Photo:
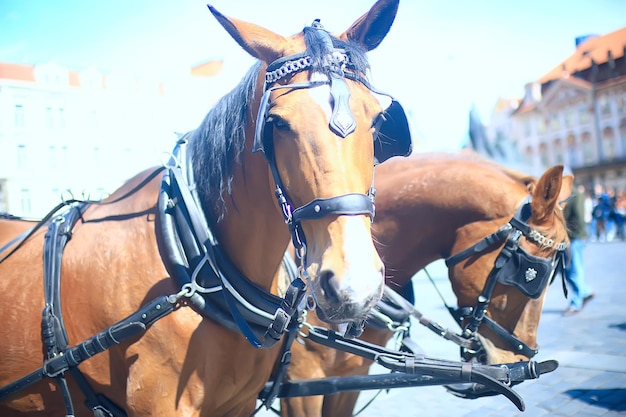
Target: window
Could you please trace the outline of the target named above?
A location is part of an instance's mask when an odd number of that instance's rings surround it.
[[[583,164],[593,164],[595,161],[595,154],[593,142],[591,139],[591,135],[587,132],[582,134],[583,160]]]
[[[573,108],[569,107],[565,110],[564,114],[565,122],[565,126],[569,128],[575,125],[575,116]]]
[[[546,121],[543,116],[542,118],[541,116],[537,118],[537,129],[539,134],[541,134],[545,133],[546,129]]]
[[[534,164],[534,159],[533,161],[534,155],[533,149],[531,146],[527,146],[524,153],[525,163],[530,166],[533,166]]]
[[[30,191],[27,189],[21,189],[20,195],[21,207],[22,214],[27,215],[31,214],[31,204]]]
[[[28,165],[27,160],[27,154],[26,145],[22,144],[18,144],[17,155],[17,168],[19,169],[23,169],[27,168]]]
[[[564,162],[563,148],[561,139],[556,139],[553,144],[554,154],[554,159],[556,164],[563,164]]]
[[[55,146],[51,145],[49,148],[49,168],[53,170],[57,168],[58,161],[57,160],[57,150]]]
[[[60,166],[63,167],[68,167],[70,163],[70,161],[68,147],[64,145],[64,146],[61,147],[60,152],[59,158]]]
[[[58,111],[58,127],[60,128],[64,128],[66,127],[65,114],[64,108],[59,108]]]
[[[606,116],[610,116],[611,112],[610,103],[610,101],[607,95],[603,95],[598,98],[598,105],[601,116],[605,117]]]
[[[589,122],[590,120],[590,109],[588,105],[583,102],[578,105],[578,109],[579,119],[580,124],[585,124]]]
[[[626,117],[624,118],[623,118],[619,125],[619,135],[621,136],[622,140],[622,158],[626,156]]]
[[[546,143],[540,143],[539,146],[539,152],[541,165],[545,168],[549,166],[550,164],[548,158],[548,154],[549,154]]]
[[[53,111],[52,107],[47,107],[46,110],[46,126],[49,128],[53,128],[54,126],[54,118]]]
[[[604,153],[606,160],[611,160],[615,159],[617,155],[615,135],[613,130],[610,126],[604,129],[602,134],[602,138]]]
[[[553,131],[558,131],[560,127],[559,124],[559,120],[558,113],[554,112],[556,113],[551,113],[549,117],[550,117],[550,129]]]
[[[24,126],[24,109],[23,105],[17,103],[14,107],[14,112],[15,116],[14,120],[14,124],[16,128],[23,128]]]
[[[523,123],[524,135],[526,137],[530,137],[532,132],[530,119],[528,118],[526,118]]]
[[[618,92],[617,101],[618,112],[621,114],[626,114],[626,90],[619,93]]]
[[[578,151],[576,141],[575,135],[569,135],[567,139],[567,148],[568,162],[570,166],[575,167],[579,165]]]

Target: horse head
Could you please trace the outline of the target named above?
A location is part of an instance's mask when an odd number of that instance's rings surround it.
[[[245,146],[255,152],[249,163],[259,163],[261,153],[268,167],[267,194],[276,194],[275,213],[282,213],[302,263],[301,275],[305,276],[321,317],[330,323],[360,322],[381,297],[384,279],[384,267],[372,243],[371,224],[374,214],[373,172],[375,163],[394,155],[404,155],[410,153],[410,138],[404,113],[395,101],[374,89],[367,79],[368,64],[364,53],[377,47],[387,33],[397,13],[398,0],[381,0],[340,35],[333,36],[317,21],[294,36],[284,37],[257,25],[226,17],[209,5],[211,12],[242,48],[262,63],[257,84],[263,94],[256,99],[258,112],[248,115],[257,122],[246,125],[246,136],[250,139]],[[398,125],[405,133],[400,140],[395,140]]]
[[[447,259],[450,269],[450,279],[457,295],[459,306],[471,306],[460,309],[464,327],[464,336],[477,337],[477,349],[462,349],[463,358],[490,364],[507,363],[531,359],[537,352],[537,331],[546,291],[558,268],[563,266],[563,255],[569,242],[561,205],[571,193],[573,177],[569,175],[563,176],[563,166],[556,166],[547,170],[539,180],[526,182],[526,193],[522,186],[519,193],[511,193],[511,198],[518,200],[517,212],[513,217],[490,236],[491,240],[482,240],[482,250],[492,250],[480,257],[464,256],[463,251]],[[494,224],[484,226],[493,229]],[[466,262],[459,261],[466,257]]]

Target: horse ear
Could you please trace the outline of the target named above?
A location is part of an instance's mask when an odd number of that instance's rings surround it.
[[[375,49],[382,41],[387,34],[395,18],[398,8],[399,0],[379,0],[369,11],[354,22],[344,33],[339,36],[342,40],[355,42],[360,44],[365,47],[368,51]]]
[[[549,169],[541,176],[533,190],[532,203],[531,203],[533,215],[537,222],[543,222],[551,219],[555,206],[560,200],[561,192],[563,181],[563,165],[558,165]],[[571,192],[571,182],[568,190]]]
[[[236,19],[226,17],[211,5],[207,5],[212,14],[240,46],[247,52],[254,57],[267,63],[272,62],[283,55],[283,51],[286,40],[284,37],[256,24],[246,22]]]

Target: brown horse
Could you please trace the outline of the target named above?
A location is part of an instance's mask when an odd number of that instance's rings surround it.
[[[523,221],[545,238],[542,245],[535,238],[522,236],[520,247],[529,254],[552,260],[559,245],[555,243],[567,241],[566,229],[558,202],[570,195],[572,176],[562,176],[562,166],[554,167],[546,171],[539,180],[484,160],[474,154],[462,152],[458,154],[420,154],[407,158],[393,158],[376,168],[377,203],[373,232],[377,248],[386,266],[386,284],[397,291],[409,283],[414,274],[433,261],[443,258],[451,262],[449,276],[459,307],[476,307],[479,295],[483,294],[496,259],[502,252],[504,241],[493,239],[491,243],[465,257],[451,258],[465,250],[508,224],[525,199],[531,196],[533,200],[523,210],[532,209]],[[547,284],[539,286],[531,299],[514,286],[497,283],[491,295],[486,315],[527,347],[520,351],[488,326],[480,325],[475,335],[480,342],[481,349],[473,352],[466,351],[466,360],[478,360],[488,364],[509,363],[529,359],[536,346],[536,334]],[[372,362],[359,356],[327,348],[304,338],[305,345],[294,344],[292,362],[288,372],[289,379],[296,380],[334,376],[365,375]],[[332,395],[281,399],[282,416],[351,416],[359,392],[345,392]],[[362,339],[385,347],[393,332],[366,327]],[[546,276],[536,278],[546,284],[553,269],[553,264]],[[311,325],[319,324],[313,313],[306,319]],[[467,317],[465,323],[471,322],[471,317]]]
[[[101,204],[66,203],[33,237],[0,253],[0,352],[0,416],[73,414],[85,415],[105,409],[117,416],[249,416],[254,410],[257,395],[267,380],[278,355],[278,340],[295,316],[293,301],[274,294],[282,257],[291,238],[305,261],[301,271],[320,312],[330,322],[361,322],[382,294],[384,270],[371,238],[374,161],[411,152],[404,114],[396,101],[386,108],[368,80],[366,52],[380,45],[397,13],[398,0],[380,0],[342,34],[333,37],[317,22],[292,37],[284,37],[252,23],[227,18],[209,5],[211,12],[237,43],[258,61],[238,85],[211,110],[198,129],[180,139],[167,166],[148,170],[135,176]],[[1,242],[10,242],[8,221],[1,221]]]

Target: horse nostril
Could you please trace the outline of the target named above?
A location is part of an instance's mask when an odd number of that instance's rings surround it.
[[[320,279],[320,288],[324,291],[326,300],[332,303],[339,303],[339,284],[334,273],[330,270],[326,270],[321,272],[319,279]]]

